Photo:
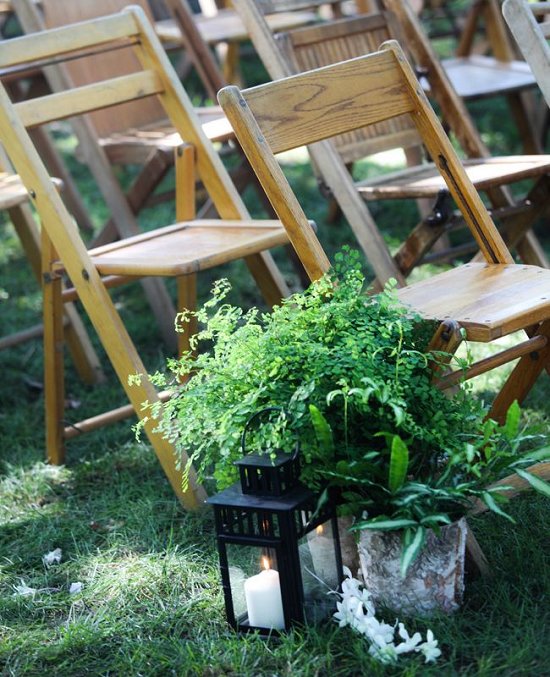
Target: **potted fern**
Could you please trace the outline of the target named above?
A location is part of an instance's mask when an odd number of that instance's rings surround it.
[[[223,280],[215,285],[211,299],[195,314],[202,328],[193,340],[192,351],[169,363],[170,373],[150,377],[160,386],[174,388],[170,400],[151,406],[150,414],[157,419],[159,431],[187,452],[202,481],[213,479],[219,490],[236,481],[235,461],[241,456],[240,437],[247,420],[257,411],[273,406],[282,412],[256,431],[249,443],[269,454],[277,449],[292,449],[297,435],[301,441],[302,481],[317,491],[334,487],[340,491],[342,514],[354,522],[353,529],[358,532],[399,534],[399,578],[405,577],[423,550],[450,524],[460,520],[477,498],[498,514],[505,515],[503,495],[486,488],[513,468],[523,474],[522,465],[547,456],[547,449],[522,457],[518,407],[513,408],[504,427],[484,421],[485,410],[462,386],[449,398],[432,385],[432,357],[425,350],[435,326],[405,312],[390,285],[381,294],[365,296],[365,281],[354,253],[347,251],[337,256],[333,271],[303,292],[292,296],[267,315],[255,309],[245,312],[227,302],[228,284]],[[525,476],[550,496],[550,486]],[[456,536],[464,539],[464,527],[456,527]],[[189,321],[191,313],[184,313],[181,322]]]

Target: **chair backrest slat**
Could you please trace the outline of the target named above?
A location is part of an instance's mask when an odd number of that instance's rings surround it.
[[[29,128],[103,108],[161,93],[164,89],[163,84],[156,71],[148,70],[137,73],[108,80],[78,88],[41,97],[39,107],[34,99],[24,101],[14,105],[24,125]]]
[[[274,154],[300,146],[311,144],[344,132],[362,128],[413,110],[402,76],[394,67],[392,52],[380,52],[371,55],[287,78],[279,82],[279,97],[275,100],[271,94],[271,83],[247,90],[247,102],[253,111]],[[367,82],[357,78],[357,69],[366,59],[371,76]],[[270,95],[265,97],[267,91]]]
[[[23,64],[36,61],[46,60],[53,55],[57,56],[85,49],[92,46],[96,48],[100,45],[134,36],[138,33],[134,19],[130,13],[126,12],[105,18],[99,23],[95,21],[85,21],[73,26],[56,28],[43,33],[20,37],[0,42],[0,68],[7,68],[14,64]]]

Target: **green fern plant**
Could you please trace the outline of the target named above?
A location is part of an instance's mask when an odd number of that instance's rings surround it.
[[[422,548],[424,529],[437,527],[464,514],[473,497],[479,496],[493,512],[501,512],[502,498],[483,488],[519,459],[519,413],[512,409],[504,429],[485,419],[485,409],[463,386],[450,398],[432,385],[432,355],[425,350],[435,326],[412,315],[399,302],[391,284],[380,294],[367,295],[357,255],[347,250],[337,256],[333,271],[301,293],[294,295],[266,315],[254,309],[247,312],[226,302],[230,285],[222,280],[215,285],[211,298],[197,313],[185,313],[179,318],[182,325],[195,315],[201,329],[192,341],[192,350],[178,360],[169,360],[169,372],[149,377],[162,388],[172,387],[172,398],[149,407],[149,414],[156,419],[159,431],[190,456],[184,478],[192,462],[201,481],[212,477],[221,489],[238,479],[234,462],[242,455],[241,434],[249,418],[263,408],[277,408],[279,412],[253,430],[248,442],[248,450],[271,454],[277,449],[292,451],[297,437],[301,443],[302,481],[319,492],[331,485],[341,490],[342,510],[357,517],[356,528],[404,529],[406,563]]]

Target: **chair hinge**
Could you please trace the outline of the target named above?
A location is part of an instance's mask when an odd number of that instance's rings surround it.
[[[451,203],[450,198],[450,192],[446,189],[440,189],[436,199],[432,208],[432,212],[425,217],[424,222],[427,226],[436,227],[443,226],[448,222],[452,215]]]

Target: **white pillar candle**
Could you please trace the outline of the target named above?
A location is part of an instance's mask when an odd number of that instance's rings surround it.
[[[319,525],[314,532],[308,534],[308,543],[312,559],[315,575],[330,589],[336,589],[338,582],[338,573],[336,567],[336,558],[332,533],[328,534],[325,533],[323,525]]]
[[[249,622],[251,626],[275,629],[284,629],[285,625],[280,585],[279,574],[276,570],[267,568],[256,575],[248,578],[244,583],[244,588]]]

